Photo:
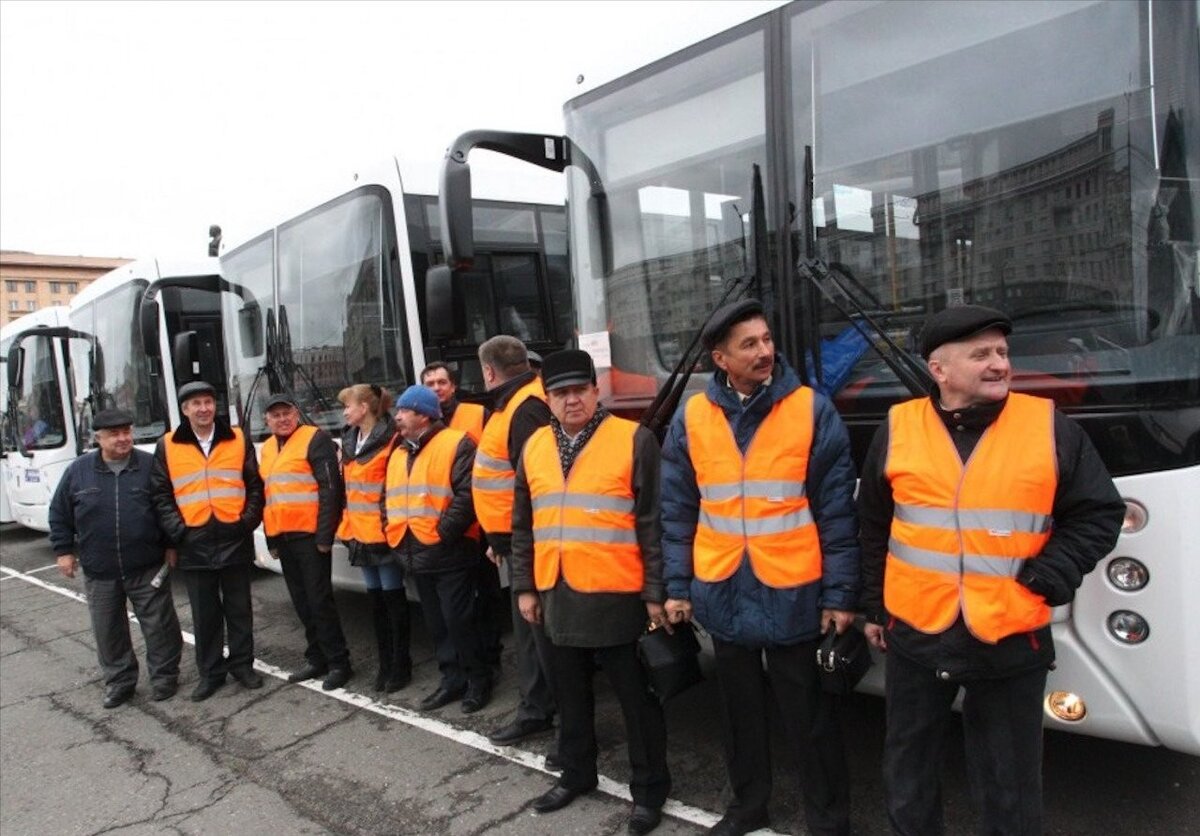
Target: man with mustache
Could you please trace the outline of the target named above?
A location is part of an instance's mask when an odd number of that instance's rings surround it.
[[[1041,752],[1044,687],[1054,655],[1050,626],[1051,608],[1071,601],[1085,574],[1114,547],[1124,516],[1124,505],[1089,438],[1046,399],[1010,392],[1011,372],[1007,340],[1013,324],[1002,311],[966,304],[930,316],[921,335],[921,352],[937,385],[931,395],[894,405],[866,455],[859,495],[863,576],[861,607],[868,617],[867,638],[886,655],[887,732],[884,750],[885,799],[893,833],[936,836],[944,831],[939,778],[953,702],[961,689],[968,782],[986,833],[1039,834],[1042,810]]]
[[[859,557],[853,499],[855,476],[847,433],[831,402],[802,383],[776,350],[761,303],[748,299],[726,305],[712,315],[701,336],[717,369],[704,392],[691,397],[673,419],[663,449],[662,498],[668,617],[673,624],[695,617],[712,636],[725,728],[726,764],[734,799],[711,833],[735,836],[766,826],[772,779],[767,698],[773,692],[783,719],[782,739],[801,763],[808,830],[822,835],[849,832],[849,781],[841,733],[830,698],[822,692],[814,657],[824,630],[850,628],[858,592]]]

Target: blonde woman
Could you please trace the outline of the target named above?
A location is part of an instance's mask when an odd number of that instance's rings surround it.
[[[348,545],[351,564],[361,569],[371,603],[378,650],[379,666],[374,690],[390,693],[404,688],[411,681],[410,632],[409,611],[402,568],[388,547],[382,525],[381,504],[388,459],[397,440],[396,430],[389,413],[392,395],[375,384],[355,384],[342,390],[338,396],[348,428],[342,438],[343,475],[346,488],[346,505],[337,535]]]

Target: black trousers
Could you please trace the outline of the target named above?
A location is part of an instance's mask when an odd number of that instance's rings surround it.
[[[486,557],[481,547],[479,559],[474,570],[476,593],[474,618],[481,645],[481,649],[485,662],[490,665],[499,665],[501,650],[501,619],[506,617],[507,593],[502,589],[497,566]]]
[[[735,797],[729,812],[746,819],[766,814],[772,786],[770,736],[778,737],[795,753],[802,776],[804,807],[808,829],[815,834],[844,834],[849,832],[849,775],[835,700],[821,690],[815,655],[819,639],[788,646],[748,647],[712,638],[724,717],[725,753],[728,774]],[[768,683],[778,705],[784,726],[782,736],[768,730]],[[768,670],[762,669],[764,650]]]
[[[517,713],[517,720],[552,720],[557,709],[552,676],[552,645],[546,636],[542,625],[529,624],[520,613],[516,595],[510,587],[511,614],[513,627],[513,637],[516,650],[516,665],[520,698]]]
[[[214,570],[190,569],[183,572],[192,614],[197,667],[201,680],[223,680],[229,670],[252,667],[254,659],[252,606],[250,592],[250,564],[243,564]],[[223,646],[228,634],[229,656],[225,659]]]
[[[886,655],[886,738],[883,756],[885,800],[893,833],[917,836],[937,836],[944,832],[941,779],[946,733],[952,720],[952,705],[961,686],[964,690],[963,719],[968,781],[976,810],[983,816],[980,833],[1031,836],[1042,832],[1042,703],[1047,674],[1044,668],[1006,678],[955,683],[939,681],[935,671],[903,658],[894,651]]]
[[[304,627],[306,643],[305,658],[312,665],[319,668],[344,668],[349,666],[349,655],[333,595],[331,579],[331,554],[318,552],[314,535],[289,539],[279,538],[278,549],[285,580],[294,608]]]
[[[558,784],[572,789],[587,790],[597,786],[597,746],[594,723],[595,707],[593,680],[597,661],[601,664],[618,698],[624,718],[631,771],[630,789],[633,803],[658,809],[662,806],[670,792],[671,781],[666,759],[666,727],[662,707],[649,689],[646,673],[636,653],[635,642],[602,648],[581,648],[550,645],[560,720],[559,757],[564,769]]]
[[[452,690],[460,688],[465,684],[485,688],[490,682],[490,672],[482,657],[479,637],[474,623],[475,583],[474,567],[454,571],[413,574],[420,600],[425,621],[434,645],[443,687]]]
[[[130,602],[137,617],[145,642],[148,673],[151,684],[166,686],[177,682],[182,651],[182,635],[168,581],[156,589],[149,584],[161,566],[155,565],[124,578],[104,579],[85,578],[88,605],[97,646],[97,653],[105,684],[110,687],[134,686],[138,679],[139,667],[132,643],[126,601]]]

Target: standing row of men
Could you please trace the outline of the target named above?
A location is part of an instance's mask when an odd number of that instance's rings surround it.
[[[490,677],[468,614],[479,568],[462,548],[477,517],[495,565],[509,562],[521,701],[515,719],[491,737],[506,744],[550,728],[558,711],[560,779],[532,805],[543,814],[564,807],[597,785],[592,680],[597,662],[612,682],[626,720],[633,802],[628,831],[645,834],[657,826],[670,788],[664,717],[635,653],[647,621],[672,631],[695,617],[713,637],[732,802],[711,833],[741,834],[766,825],[772,781],[767,695],[773,693],[785,728],[777,735],[801,762],[805,817],[812,833],[849,832],[849,776],[834,702],[821,689],[813,658],[822,633],[850,629],[857,610],[866,612],[868,639],[887,654],[887,736],[883,763],[889,820],[896,834],[942,833],[939,768],[951,703],[963,687],[970,785],[988,833],[1040,833],[1041,696],[1051,662],[1050,607],[1069,602],[1085,574],[1113,547],[1125,509],[1087,436],[1044,400],[1010,392],[1006,337],[1012,325],[1002,313],[975,306],[948,309],[927,322],[920,346],[938,386],[931,396],[895,406],[867,456],[857,511],[848,435],[830,401],[802,384],[775,347],[762,306],[749,299],[714,312],[702,335],[717,370],[706,388],[677,411],[661,454],[649,431],[604,411],[589,355],[572,349],[548,356],[539,381],[519,340],[497,336],[479,348],[484,378],[495,401],[476,445],[467,431],[445,428],[442,399],[420,386],[407,389],[397,403],[404,453],[391,455],[379,499],[387,543],[410,552],[406,566],[437,565],[438,572],[417,582],[435,640],[443,680],[421,707],[436,708],[460,697],[467,712],[490,698]],[[253,688],[247,590],[243,614],[241,576],[220,558],[255,526],[253,449],[235,428],[228,439],[205,423],[204,408],[187,407],[192,432],[163,438],[153,468],[155,502],[172,546],[204,556],[210,577],[187,584],[192,606],[225,613],[196,631],[201,700],[231,675]],[[276,448],[263,450],[268,539],[295,576],[287,582],[309,638],[308,676],[349,677],[344,641],[322,616],[332,537],[309,511],[324,456],[309,443],[288,448],[299,430],[270,410],[296,407],[282,398],[267,407]],[[133,692],[128,659],[95,602],[93,615],[112,703]],[[121,473],[99,429],[100,458],[72,468],[70,496],[87,501],[92,481]],[[174,689],[178,645],[159,641],[148,656],[156,695]],[[140,575],[117,568],[135,607],[151,612]],[[94,551],[77,530],[53,535],[58,542]],[[218,630],[230,624],[230,657],[222,660]],[[56,496],[52,525],[71,503]]]

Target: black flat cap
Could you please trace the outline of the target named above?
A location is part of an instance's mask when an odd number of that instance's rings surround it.
[[[944,309],[928,318],[921,333],[920,342],[921,355],[928,359],[933,350],[946,343],[964,339],[996,327],[1006,335],[1012,332],[1011,320],[1003,312],[989,307],[974,305],[964,305]]]
[[[745,299],[726,304],[714,312],[702,332],[701,337],[704,347],[710,351],[723,341],[730,331],[735,325],[750,319],[764,316],[764,312],[761,302],[755,299]]]
[[[95,414],[92,423],[93,430],[108,429],[130,426],[134,423],[134,418],[132,414],[126,410],[113,408],[102,410]]]
[[[216,397],[216,391],[214,386],[204,381],[193,381],[183,385],[178,389],[177,398],[179,404],[183,404],[186,400],[197,395],[206,394]]]
[[[541,368],[544,362],[542,357],[538,352],[531,350],[527,350],[527,358],[529,363],[532,368]]]
[[[299,408],[294,398],[286,394],[279,393],[269,396],[264,407],[264,411],[268,411],[278,405],[288,405]]]
[[[595,385],[597,378],[592,358],[587,352],[577,349],[567,349],[547,355],[544,359],[542,370],[543,387],[548,391],[568,386],[590,383]]]

